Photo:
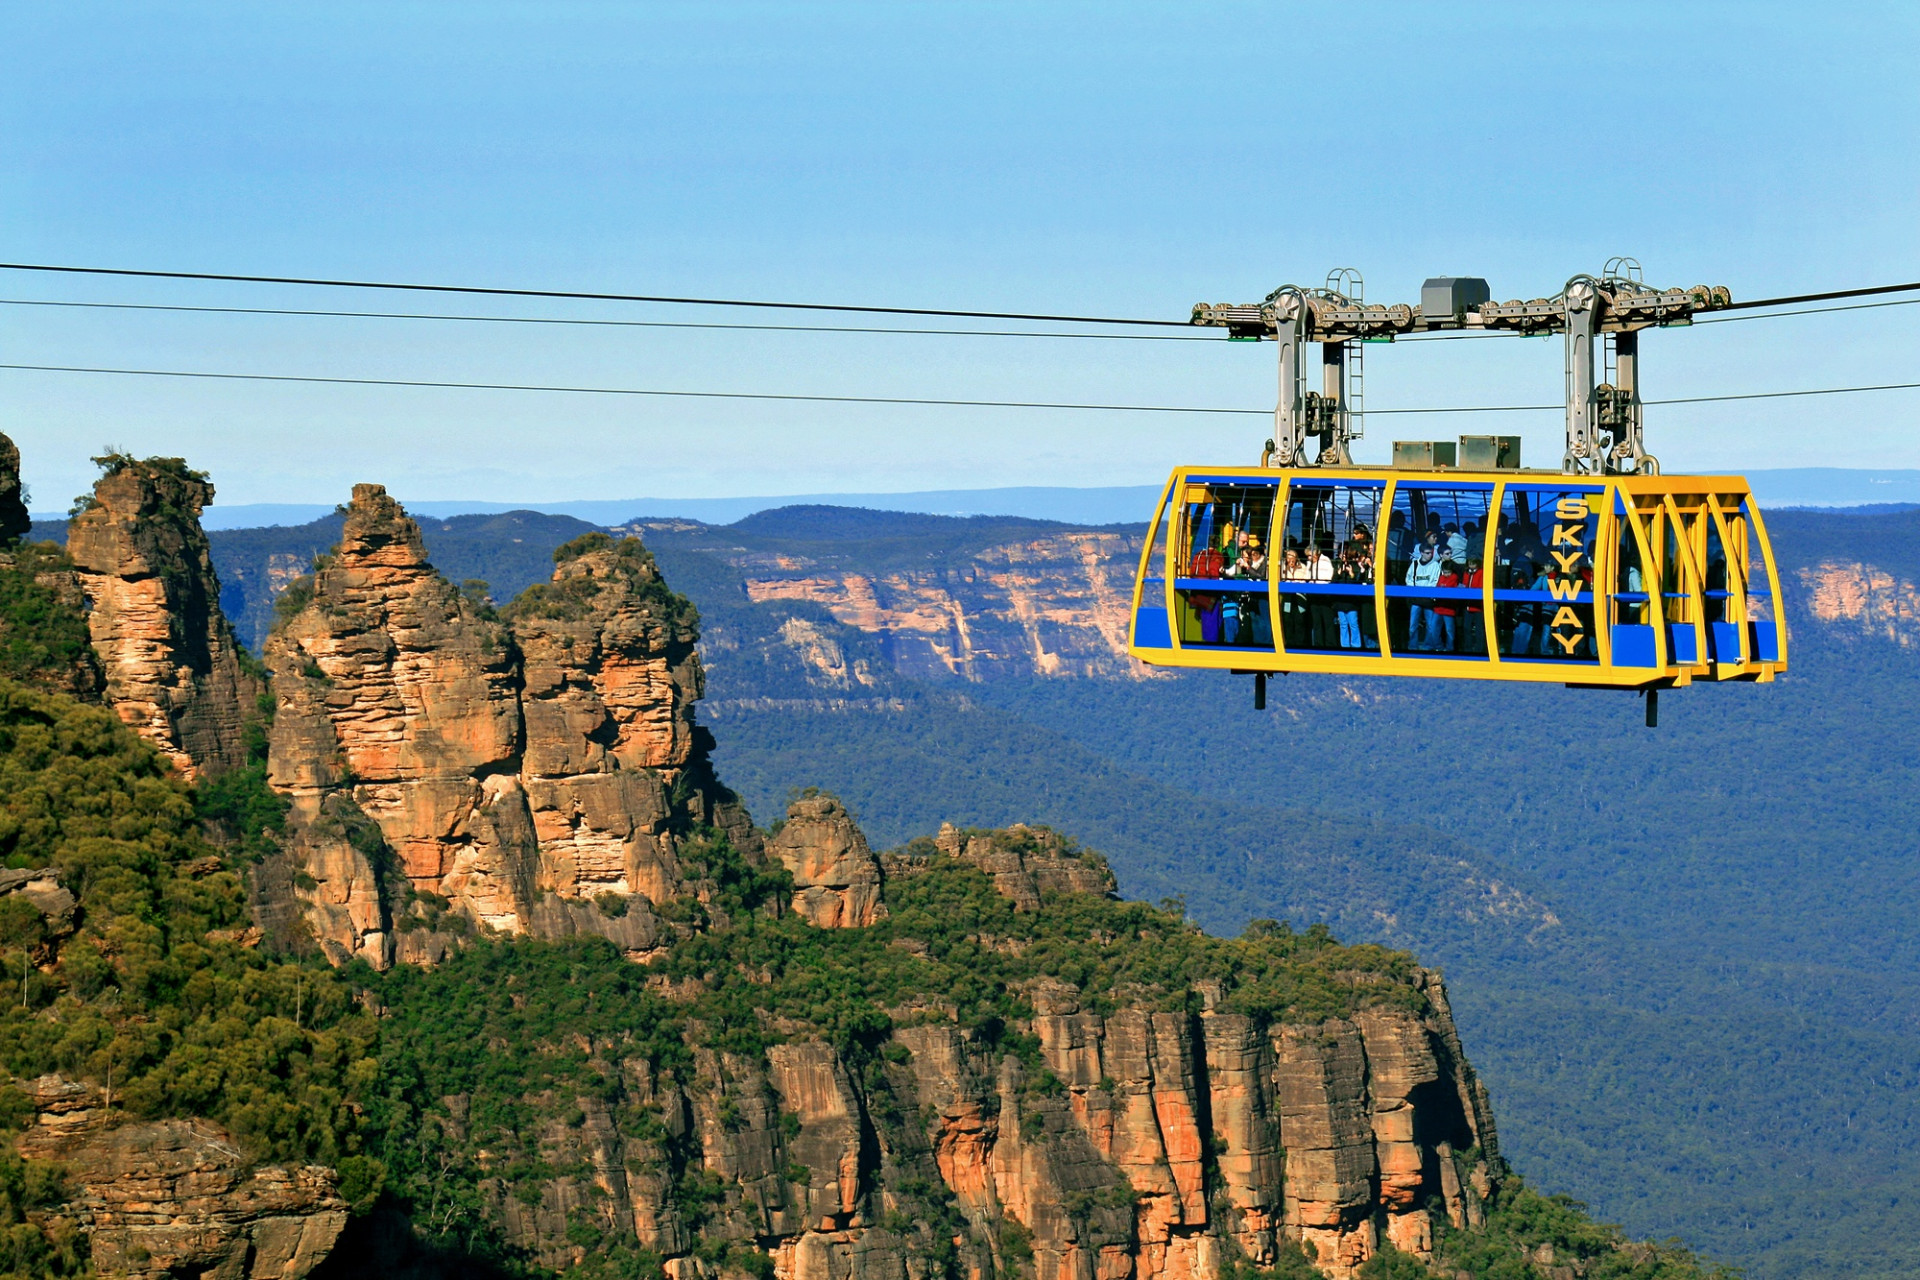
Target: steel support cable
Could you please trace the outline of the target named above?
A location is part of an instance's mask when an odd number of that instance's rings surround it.
[[[139,278],[270,284],[476,295],[812,311],[1133,326],[1189,327],[1188,321],[925,308],[605,293],[601,292],[365,281],[339,279],[110,268],[0,262],[0,270]]]
[[[1122,326],[1191,327],[1188,321],[772,301],[408,283],[318,278],[90,267],[44,264],[0,263],[0,270],[123,277],[253,283],[498,296],[610,301],[959,318],[1020,320],[1047,323],[1084,323]],[[440,319],[532,323],[625,325],[652,327],[776,329],[784,326],[737,326],[577,320],[558,318],[493,317],[177,306],[4,300],[15,305],[90,306],[105,308],[420,319]],[[1719,313],[1905,292],[1920,292],[1919,282],[1749,300],[1714,309]],[[871,329],[821,326],[817,332],[909,332],[975,336],[1105,336],[933,330]],[[1786,314],[1808,314],[1852,308],[1815,308]],[[1427,334],[1411,338],[1451,338],[1477,335]],[[1698,324],[1745,317],[1701,317]]]
[[[925,336],[965,336],[1058,339],[1180,342],[1218,342],[1231,340],[1225,334],[1095,333],[1060,331],[913,328],[865,326],[797,325],[679,321],[652,321],[597,318],[512,316],[282,308],[234,307],[11,298],[0,298],[0,306],[198,314],[443,321],[501,324],[712,331],[826,333]],[[1710,324],[1914,305],[1920,305],[1920,297],[1747,315],[1710,315],[1693,319],[1691,324]],[[1398,342],[1460,340],[1512,336],[1501,331],[1422,333],[1397,337]]]
[[[650,321],[595,318],[511,316],[433,313],[407,313],[313,309],[232,307],[0,298],[0,305],[9,306],[186,313],[335,318],[360,318],[596,327],[742,331],[961,336],[1203,342],[1224,340],[1224,335],[1174,334],[1085,333],[1057,331],[950,329]]]
[[[0,363],[0,370],[227,381],[397,387],[701,399],[1122,412],[1204,414],[1272,417],[1272,410],[1206,406],[1175,406],[780,393],[767,393],[344,377]],[[1646,405],[1672,405],[1920,389],[1920,382],[1669,398],[1641,402]],[[1384,408],[1368,412],[1399,415],[1430,414],[1564,411],[1563,404]]]

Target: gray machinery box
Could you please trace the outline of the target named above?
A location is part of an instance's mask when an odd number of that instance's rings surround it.
[[[1424,280],[1421,292],[1421,317],[1427,321],[1446,320],[1461,321],[1467,311],[1476,309],[1491,299],[1487,280],[1480,278],[1438,277]]]
[[[1397,468],[1422,469],[1456,466],[1456,445],[1449,441],[1394,441],[1393,446],[1393,466]]]
[[[1521,438],[1516,436],[1490,436],[1460,436],[1458,444],[1459,465],[1464,469],[1475,470],[1516,469],[1520,468]]]

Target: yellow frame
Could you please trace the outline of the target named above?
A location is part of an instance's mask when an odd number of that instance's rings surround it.
[[[1128,651],[1149,665],[1210,670],[1404,676],[1633,688],[1676,687],[1700,680],[1771,680],[1787,666],[1786,635],[1777,567],[1759,510],[1744,479],[1730,476],[1582,476],[1540,471],[1403,471],[1374,467],[1288,469],[1229,467],[1178,467],[1163,490],[1135,576]],[[1284,548],[1274,542],[1284,524],[1295,479],[1321,486],[1347,481],[1382,487],[1381,511],[1390,513],[1404,481],[1443,488],[1450,482],[1491,486],[1490,513],[1503,512],[1510,484],[1555,485],[1600,490],[1593,550],[1592,614],[1597,661],[1568,662],[1503,659],[1496,636],[1495,574],[1485,573],[1481,606],[1489,654],[1484,662],[1394,654],[1388,621],[1384,526],[1377,534],[1373,608],[1380,649],[1363,653],[1287,653],[1280,601]],[[1198,647],[1182,640],[1177,556],[1188,541],[1186,490],[1197,476],[1211,484],[1272,487],[1274,519],[1264,536],[1268,546],[1267,600],[1273,647]],[[1655,666],[1615,666],[1614,647],[1621,506],[1639,552],[1647,624],[1653,628]],[[1727,561],[1728,615],[1742,619],[1738,660],[1711,660],[1703,568],[1709,519],[1718,532]],[[1758,661],[1747,605],[1752,548],[1760,551],[1773,605],[1779,660]],[[1143,646],[1137,633],[1143,608],[1164,610],[1168,644]],[[1742,502],[1754,537],[1740,540],[1747,561],[1738,564],[1724,496],[1737,498],[1730,517],[1738,521]],[[1691,627],[1696,661],[1682,664],[1673,657],[1669,627]],[[1160,533],[1164,532],[1160,598],[1149,602],[1143,593]],[[1664,536],[1669,523],[1675,529],[1677,587],[1666,582]],[[1685,623],[1668,623],[1667,594],[1683,591],[1688,607]],[[1483,563],[1491,566],[1495,519],[1489,518],[1481,551]],[[1697,514],[1689,527],[1676,498]]]

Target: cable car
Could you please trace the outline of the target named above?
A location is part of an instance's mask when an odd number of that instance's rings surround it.
[[[1479,279],[1428,280],[1420,308],[1362,304],[1355,273],[1338,274],[1325,289],[1282,288],[1256,307],[1196,306],[1195,323],[1227,326],[1235,337],[1272,337],[1281,344],[1281,392],[1273,436],[1256,465],[1177,467],[1165,487],[1136,576],[1129,651],[1148,665],[1254,673],[1256,705],[1263,705],[1266,674],[1291,672],[1544,682],[1644,691],[1653,725],[1659,690],[1705,681],[1772,681],[1788,664],[1777,567],[1751,487],[1739,476],[1665,476],[1643,446],[1637,379],[1637,332],[1648,327],[1688,323],[1695,312],[1729,305],[1726,289],[1651,290],[1619,259],[1602,278],[1578,276],[1556,298],[1493,304]],[[1349,449],[1363,422],[1361,341],[1449,329],[1567,334],[1568,442],[1559,470],[1521,469],[1517,436],[1463,436],[1456,442],[1395,442],[1392,466],[1355,465]],[[1301,354],[1310,340],[1322,344],[1323,391],[1305,389]],[[1605,381],[1595,378],[1596,338]]]

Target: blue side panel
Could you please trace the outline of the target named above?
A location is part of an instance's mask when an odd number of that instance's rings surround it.
[[[1695,632],[1692,626],[1687,624],[1669,624],[1668,633],[1670,654],[1675,665],[1691,665],[1698,661]]]
[[[1143,606],[1136,611],[1134,630],[1134,646],[1140,648],[1172,648],[1172,643],[1167,608]]]
[[[1737,663],[1741,662],[1740,641],[1740,626],[1734,623],[1714,622],[1709,625],[1709,643],[1713,660],[1722,663]]]
[[[1614,666],[1653,667],[1657,665],[1655,634],[1652,625],[1638,624],[1622,624],[1612,627],[1611,642],[1612,662]]]
[[[1779,648],[1777,624],[1771,621],[1753,622],[1753,649],[1756,660],[1764,662],[1779,662]]]

